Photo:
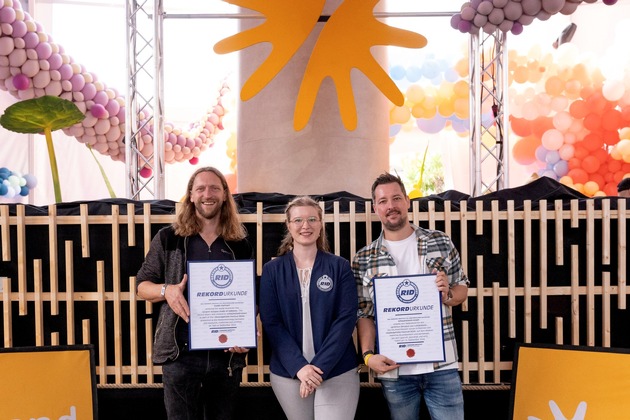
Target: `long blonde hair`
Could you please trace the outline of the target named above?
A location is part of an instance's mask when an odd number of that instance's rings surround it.
[[[286,254],[293,249],[293,238],[288,228],[290,217],[291,208],[309,206],[314,208],[318,211],[318,216],[322,221],[318,238],[316,242],[317,249],[322,251],[329,252],[329,246],[323,221],[323,213],[321,208],[315,200],[308,196],[297,196],[287,204],[285,211],[286,218],[285,227],[287,231],[279,247],[277,254],[279,256]]]
[[[197,216],[194,203],[190,199],[193,185],[197,175],[204,172],[210,172],[216,175],[220,180],[225,193],[225,199],[222,206],[221,211],[219,227],[220,231],[219,234],[226,240],[239,240],[243,239],[247,236],[247,232],[240,220],[237,206],[231,193],[225,177],[219,170],[213,167],[202,167],[195,171],[189,179],[185,195],[182,200],[182,204],[173,225],[176,234],[180,236],[191,236],[201,232],[202,226]]]

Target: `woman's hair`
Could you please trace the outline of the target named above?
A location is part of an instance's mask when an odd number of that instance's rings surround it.
[[[298,196],[289,202],[285,210],[287,231],[278,249],[278,256],[284,255],[293,249],[293,239],[289,230],[288,229],[288,223],[290,223],[290,212],[295,207],[302,207],[309,206],[315,208],[317,211],[318,216],[321,221],[319,236],[316,242],[317,249],[324,251],[329,252],[329,246],[323,221],[323,213],[321,208],[315,200],[308,196]]]
[[[219,234],[226,240],[230,240],[234,241],[243,239],[247,236],[247,232],[244,226],[241,222],[236,204],[231,193],[225,177],[219,170],[213,167],[202,167],[195,171],[189,179],[185,195],[173,226],[176,234],[180,236],[191,236],[201,232],[202,226],[196,214],[195,204],[190,199],[193,185],[197,175],[204,172],[211,172],[217,176],[220,180],[225,194],[225,199],[221,209],[219,225]]]

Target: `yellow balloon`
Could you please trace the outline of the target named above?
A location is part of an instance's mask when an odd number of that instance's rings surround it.
[[[559,179],[559,181],[560,183],[568,187],[572,187],[573,185],[573,181],[571,177],[567,176],[564,176]]]
[[[412,84],[407,88],[406,95],[407,99],[413,104],[417,104],[421,103],[424,99],[425,95],[424,91],[422,87],[416,84]]]
[[[584,194],[588,195],[589,196],[593,196],[598,190],[599,192],[599,186],[596,182],[592,181],[588,181],[584,184],[583,188]]]
[[[411,115],[409,108],[402,106],[404,107],[397,107],[393,109],[390,113],[390,124],[402,124],[406,123],[409,119]]]

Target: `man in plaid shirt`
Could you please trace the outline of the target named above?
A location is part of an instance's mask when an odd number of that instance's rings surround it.
[[[381,382],[383,391],[388,404],[392,420],[418,420],[421,400],[424,397],[432,419],[458,420],[464,418],[463,398],[461,382],[458,372],[458,359],[451,312],[451,307],[462,303],[467,297],[469,281],[462,268],[459,254],[449,237],[443,232],[421,228],[409,223],[408,214],[410,202],[400,177],[385,172],[375,180],[372,186],[373,209],[381,221],[383,230],[378,239],[358,251],[353,259],[352,266],[358,290],[358,336],[365,364],[376,373]],[[402,276],[417,274],[436,274],[437,289],[441,294],[444,337],[445,361],[434,363],[415,363],[399,365],[385,355],[375,353],[375,338],[373,278],[384,276]]]

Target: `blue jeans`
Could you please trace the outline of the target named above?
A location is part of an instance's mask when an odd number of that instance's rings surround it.
[[[176,360],[163,365],[164,402],[169,420],[230,420],[235,418],[236,399],[242,373],[242,368],[238,367],[233,369],[231,373],[227,368],[230,361],[231,353],[225,353],[221,350],[203,351],[189,351],[184,347]]]
[[[423,395],[430,414],[433,420],[464,420],[464,405],[461,381],[457,369],[447,369],[424,374],[412,375],[402,375],[396,380],[381,379],[383,393],[387,402],[392,420],[418,420],[420,413],[420,406]]]

